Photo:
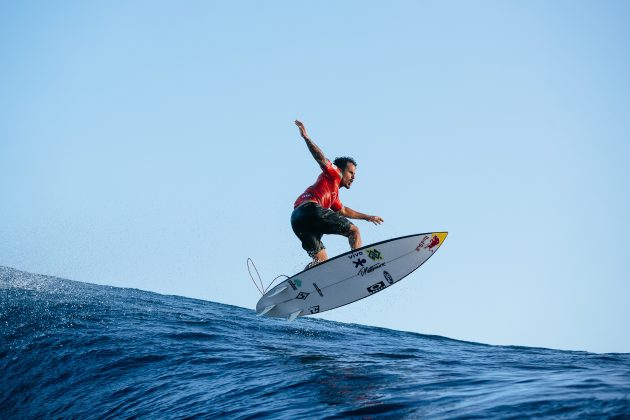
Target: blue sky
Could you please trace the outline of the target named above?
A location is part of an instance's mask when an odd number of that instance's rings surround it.
[[[182,295],[253,308],[259,296],[247,274],[245,259],[252,256],[265,280],[300,270],[308,260],[290,229],[289,218],[295,198],[317,177],[318,169],[291,121],[301,119],[327,156],[352,155],[358,162],[356,183],[340,193],[343,203],[355,209],[385,218],[381,227],[358,221],[365,244],[407,234],[446,230],[450,235],[438,254],[402,283],[372,298],[320,315],[324,318],[438,335],[479,342],[609,352],[630,352],[630,274],[628,258],[630,169],[630,5],[624,1],[432,2],[201,2],[33,2],[0,4],[0,189],[0,265],[84,281]],[[330,256],[347,250],[346,238],[325,238]]]

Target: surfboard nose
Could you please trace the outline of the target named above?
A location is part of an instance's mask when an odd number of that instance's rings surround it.
[[[416,248],[416,252],[427,251],[434,252],[441,246],[449,232],[433,232],[431,233],[423,234],[419,243]]]
[[[448,234],[448,232],[436,232],[432,234],[437,237],[439,241],[438,247],[439,246],[443,243],[446,238]]]
[[[431,234],[431,238],[429,243],[427,247],[430,251],[435,252],[443,243],[448,234],[448,232],[435,232]]]

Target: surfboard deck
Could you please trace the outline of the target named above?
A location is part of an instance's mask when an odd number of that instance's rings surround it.
[[[405,236],[384,241],[362,247],[337,256],[311,268],[298,273],[277,285],[265,293],[257,303],[256,310],[259,315],[292,319],[301,316],[319,313],[340,307],[375,294],[393,285],[416,270],[434,254],[444,241],[449,232],[433,232]]]

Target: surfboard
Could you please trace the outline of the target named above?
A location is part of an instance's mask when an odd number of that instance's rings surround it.
[[[378,293],[395,284],[413,272],[428,260],[444,242],[448,232],[434,232],[404,236],[376,243],[347,252],[294,275],[266,292],[257,303],[256,310],[258,315],[287,318],[291,321],[298,317],[320,313],[343,306]]]

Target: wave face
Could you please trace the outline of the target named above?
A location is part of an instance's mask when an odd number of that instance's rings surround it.
[[[0,268],[0,418],[67,417],[92,418],[128,416],[169,418],[186,416],[247,418],[252,417],[292,418],[379,417],[480,417],[489,418],[554,416],[559,418],[630,416],[630,354],[596,354],[521,347],[491,346],[399,331],[306,318],[289,323],[283,320],[256,317],[253,310],[181,297],[83,283]]]

